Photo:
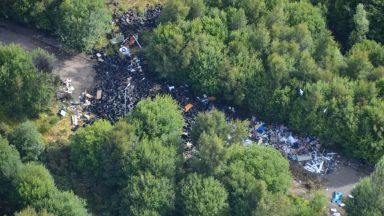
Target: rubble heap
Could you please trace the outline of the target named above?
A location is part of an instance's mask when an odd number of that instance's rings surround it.
[[[282,125],[278,126],[268,126],[261,122],[257,122],[254,116],[251,121],[251,139],[259,144],[263,144],[271,146],[280,151],[285,156],[292,161],[296,161],[304,165],[304,169],[310,172],[318,174],[327,174],[333,172],[337,163],[335,156],[337,154],[321,150],[321,146],[318,139],[314,137],[307,137],[303,138],[294,136],[292,132],[288,130],[288,128]]]
[[[128,33],[130,34],[137,33],[141,30],[145,28],[154,28],[156,24],[156,19],[160,16],[162,9],[162,7],[160,4],[153,6],[148,6],[145,11],[143,16],[135,9],[134,8],[128,9],[128,11],[122,14],[117,13],[115,14],[115,18],[113,22],[119,25],[121,31],[126,35]]]

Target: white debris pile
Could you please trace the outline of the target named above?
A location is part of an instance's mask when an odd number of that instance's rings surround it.
[[[328,153],[326,150],[320,151],[321,146],[318,139],[314,137],[306,137],[304,138],[296,136],[283,125],[277,126],[270,126],[260,121],[257,121],[256,117],[252,117],[250,127],[250,139],[259,144],[263,144],[272,146],[280,151],[285,156],[289,159],[301,163],[307,171],[318,174],[327,174],[333,172],[337,163],[335,159],[336,153]]]

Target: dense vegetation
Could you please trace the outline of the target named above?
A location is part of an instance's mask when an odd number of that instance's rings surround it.
[[[59,40],[67,47],[80,51],[89,51],[96,45],[100,44],[111,28],[109,23],[111,19],[111,13],[107,8],[104,0],[64,0],[60,1],[52,0],[30,0],[26,1],[2,0],[0,3],[0,15],[2,14],[11,18],[16,21],[23,23],[30,24],[40,29],[53,33],[58,36]]]
[[[356,11],[350,19],[351,29],[344,38],[348,38],[348,50],[344,56],[328,28],[324,8],[305,1],[287,1],[283,0],[271,1],[256,0],[252,1],[236,1],[170,0],[165,5],[160,24],[148,39],[149,45],[145,53],[153,70],[160,77],[171,81],[176,84],[188,83],[197,95],[204,94],[215,96],[228,103],[236,105],[249,113],[264,117],[269,121],[285,124],[302,135],[316,135],[327,146],[338,148],[347,154],[374,163],[384,154],[384,146],[382,134],[384,126],[383,103],[384,47],[376,41],[368,39],[378,37],[374,32],[378,32],[382,25],[377,25],[370,28],[370,11],[362,4],[354,5],[351,11]],[[328,3],[330,8],[335,3]]]
[[[55,90],[52,74],[55,59],[43,50],[25,52],[20,46],[0,46],[0,120],[16,121],[31,119],[4,129],[4,124],[0,121],[0,214],[29,215],[147,215],[261,215],[269,216],[324,215],[326,199],[321,193],[314,193],[305,198],[289,192],[292,180],[288,161],[274,148],[256,145],[246,147],[242,144],[248,136],[248,121],[227,121],[224,114],[216,110],[198,114],[190,132],[194,148],[187,152],[181,137],[185,125],[179,105],[169,96],[159,96],[142,100],[128,116],[113,124],[102,119],[75,132],[70,139],[47,145],[33,120],[41,113],[49,109]],[[384,168],[384,53],[383,38],[384,4],[378,0],[179,0],[167,0],[156,29],[146,33],[144,54],[154,74],[172,84],[188,84],[196,95],[206,94],[239,108],[250,115],[256,115],[271,122],[285,124],[299,134],[317,136],[326,147],[336,148],[348,155],[377,165],[371,176],[362,180],[352,192],[355,198],[347,201],[347,212],[351,215],[382,215],[384,210],[383,194]],[[103,0],[2,0],[0,4],[0,14],[21,23],[28,24],[55,34],[66,47],[81,51],[88,51],[102,43],[110,29],[111,14]]]
[[[30,53],[26,52],[19,46],[15,45],[5,46],[0,43],[0,119],[15,118],[36,117],[38,113],[46,110],[50,108],[51,101],[55,92],[55,87],[53,81],[53,77],[51,73],[51,63],[49,59],[53,59],[50,55],[41,50],[37,50]],[[41,67],[45,65],[47,67]]]
[[[384,210],[384,184],[383,186],[384,178],[384,156],[376,165],[374,172],[368,177],[362,179],[352,192],[352,195],[356,198],[352,199],[349,199],[347,203],[347,211],[348,215],[352,216],[367,215],[372,215],[378,216],[383,214]]]
[[[197,151],[189,153],[189,157],[183,152],[181,137],[184,124],[181,113],[176,103],[168,96],[159,96],[155,98],[143,100],[126,119],[122,119],[114,125],[102,120],[78,130],[71,140],[70,145],[68,170],[72,180],[68,179],[75,189],[80,185],[89,189],[87,196],[90,205],[96,213],[115,215],[257,215],[273,215],[291,212],[287,215],[294,215],[298,212],[304,212],[308,215],[318,215],[324,212],[324,196],[314,194],[313,198],[307,200],[298,196],[286,195],[292,181],[288,162],[276,149],[259,146],[245,147],[241,144],[247,137],[246,128],[247,122],[236,121],[227,122],[223,113],[215,110],[199,114],[193,128],[193,135],[196,140]],[[51,175],[43,165],[35,162],[22,162],[17,149],[24,155],[24,160],[34,160],[37,155],[38,132],[34,132],[33,124],[26,122],[10,134],[11,145],[6,139],[1,138],[0,152],[1,184],[5,186],[0,191],[9,207],[8,212],[19,211],[19,215],[33,213],[44,215],[52,214],[59,215],[89,215],[84,201],[72,193],[57,189]],[[14,138],[21,131],[26,131],[21,137]],[[159,131],[161,136],[155,135],[153,131]],[[286,203],[281,206],[275,206],[279,202]],[[53,166],[47,161],[49,167]]]

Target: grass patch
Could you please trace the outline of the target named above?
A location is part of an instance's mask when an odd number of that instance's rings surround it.
[[[59,108],[58,104],[54,104],[56,105],[52,106],[51,110],[45,113],[40,114],[39,118],[35,121],[40,132],[42,133],[44,141],[47,145],[61,141],[67,142],[72,133],[71,128],[71,123],[70,114],[65,117],[59,117],[57,114],[59,110]]]

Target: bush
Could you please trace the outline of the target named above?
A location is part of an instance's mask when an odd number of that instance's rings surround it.
[[[26,121],[13,130],[9,137],[10,143],[16,147],[20,153],[21,157],[23,161],[29,161],[38,160],[40,154],[44,151],[45,145],[43,142],[43,137],[39,132],[35,124],[31,121]]]

